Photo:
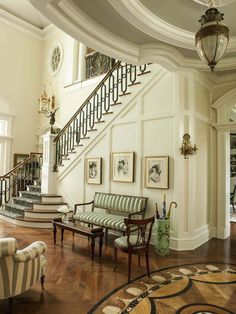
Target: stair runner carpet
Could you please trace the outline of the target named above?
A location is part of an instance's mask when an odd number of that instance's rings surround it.
[[[1,209],[0,210],[0,214],[1,214],[10,218],[16,219],[17,218],[23,218],[25,213],[25,209],[31,209],[33,208],[33,204],[37,203],[41,203],[42,199],[41,192],[41,186],[39,185],[32,185],[28,186],[28,191],[24,191],[20,192],[21,196],[17,197],[13,197],[10,203],[5,204],[3,208]]]

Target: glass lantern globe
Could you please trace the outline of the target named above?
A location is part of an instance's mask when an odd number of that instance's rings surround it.
[[[223,56],[227,49],[228,44],[229,40],[229,28],[220,22],[223,20],[223,14],[218,11],[218,9],[212,7],[207,10],[205,14],[201,18],[199,22],[201,22],[201,28],[197,33],[195,37],[196,43],[196,47],[199,57],[206,63],[207,63],[213,73],[215,67],[218,62]]]

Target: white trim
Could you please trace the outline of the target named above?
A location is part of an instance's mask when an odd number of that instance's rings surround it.
[[[183,238],[170,237],[170,248],[178,251],[187,250],[193,250],[210,240],[211,238],[216,237],[216,228],[210,225],[206,225],[201,228],[202,231],[193,237]]]
[[[198,58],[192,58],[184,57],[182,53],[175,47],[164,43],[153,43],[137,45],[113,33],[95,21],[78,7],[73,0],[56,0],[58,1],[44,0],[40,1],[36,0],[30,0],[31,3],[46,17],[61,29],[74,38],[95,49],[105,54],[132,64],[141,64],[149,62],[154,62],[159,63],[169,70],[174,71],[180,68],[187,68],[209,71],[208,67]],[[156,25],[153,32],[161,32],[160,29],[168,34],[163,34],[161,40],[167,43],[171,41],[164,38],[169,36],[173,37],[171,43],[172,45],[177,44],[177,41],[181,39],[181,34],[185,43],[179,46],[193,50],[194,40],[193,34],[188,32],[182,33],[174,27],[169,26],[168,31],[164,28],[167,26],[164,21],[165,27],[161,24]],[[231,70],[236,68],[236,57],[225,57],[217,66],[217,70]],[[133,9],[142,11],[142,6],[139,1],[127,0],[116,1],[116,5],[126,5]],[[234,46],[236,51],[236,40],[234,44],[231,39],[229,47]],[[144,7],[143,8],[149,18],[151,13]],[[140,17],[143,22],[143,15],[139,12]],[[151,23],[148,17],[145,22]],[[175,43],[174,37],[178,38]],[[133,12],[129,12],[132,16]],[[228,52],[232,49],[228,48]]]
[[[115,10],[119,12],[121,16],[127,20],[130,23],[143,32],[157,39],[170,44],[180,47],[192,50],[195,50],[195,33],[182,29],[168,23],[153,13],[144,6],[140,1],[126,0],[108,0]],[[228,52],[235,51],[236,47],[236,36],[231,36],[227,50]]]
[[[221,124],[213,124],[212,126],[216,129],[220,131],[236,131],[236,123],[234,122],[227,122],[229,123]]]
[[[215,101],[212,105],[212,108],[218,109],[223,106],[233,104],[233,103],[236,104],[236,88],[234,88],[228,92]]]
[[[41,29],[31,24],[0,8],[0,22],[1,22],[22,32],[30,36],[39,40],[45,40],[49,38],[50,36],[54,34],[57,29],[57,27],[52,24],[50,24],[46,27],[43,29]]]

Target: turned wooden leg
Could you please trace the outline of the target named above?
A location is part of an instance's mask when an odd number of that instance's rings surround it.
[[[55,224],[53,224],[54,229],[53,230],[54,240],[54,244],[56,244],[56,237],[57,229]]]
[[[140,253],[138,253],[138,262],[139,268],[141,266],[140,259]]]
[[[93,261],[94,255],[94,254],[95,240],[93,236],[91,239],[91,257]]]
[[[109,243],[108,242],[108,229],[106,227],[105,232],[105,244]]]
[[[102,254],[102,250],[103,240],[103,235],[100,236],[99,245],[99,255],[101,258]]]
[[[61,242],[63,242],[64,236],[64,229],[62,227],[61,232]]]
[[[133,251],[129,250],[128,255],[128,281],[130,284],[131,274],[131,270],[132,256],[132,252]]]
[[[9,297],[11,298],[8,298],[9,308],[9,313],[11,314],[13,310],[13,297]]]
[[[45,275],[42,275],[41,278],[41,285],[43,291],[44,289],[44,287]]]
[[[117,265],[117,249],[118,248],[114,247],[114,260],[115,262],[114,269],[112,270],[116,271]]]
[[[149,262],[149,252],[150,251],[146,250],[146,265],[148,277],[150,277]]]

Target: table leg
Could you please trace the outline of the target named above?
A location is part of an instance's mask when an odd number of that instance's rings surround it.
[[[64,234],[64,230],[65,229],[61,228],[61,242],[63,242]]]
[[[94,257],[94,253],[95,241],[94,237],[92,237],[91,242],[91,255],[92,261]]]
[[[54,243],[55,245],[56,243],[56,237],[57,229],[55,224],[53,224],[54,229],[53,229]]]
[[[103,233],[100,237],[99,244],[99,256],[101,257],[102,256],[102,252],[103,238]]]

